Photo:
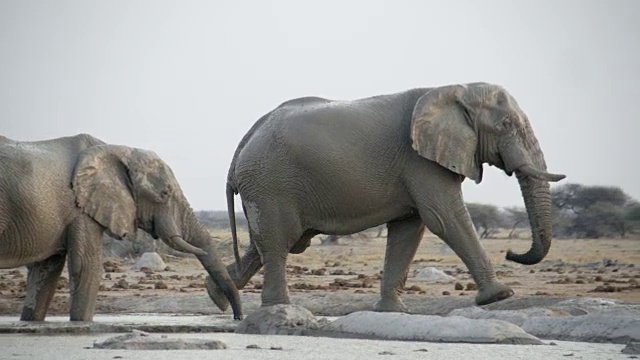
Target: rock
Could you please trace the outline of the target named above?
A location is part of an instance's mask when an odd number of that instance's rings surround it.
[[[330,331],[363,335],[377,339],[398,340],[444,342],[486,343],[505,344],[543,344],[539,339],[527,333],[517,326],[508,322],[497,320],[475,320],[457,316],[445,317],[425,315],[413,315],[402,313],[385,313],[362,311],[345,316],[334,321],[322,328],[323,331]]]
[[[592,313],[585,315],[564,317],[560,318],[544,317],[533,317],[526,321],[522,326],[524,330],[532,334],[549,339],[560,340],[588,342],[608,342],[615,343],[640,342],[640,318],[621,315],[613,315],[605,313]]]
[[[112,288],[117,289],[129,289],[130,287],[129,283],[124,279],[120,279],[120,280],[113,284]]]
[[[134,330],[133,332],[109,338],[101,342],[95,342],[93,348],[104,349],[131,350],[201,350],[226,349],[227,345],[221,341],[204,339],[194,339],[190,338],[186,339],[169,338],[165,335],[161,336],[153,335],[145,332]]]
[[[147,252],[142,254],[142,255],[134,265],[131,269],[135,271],[139,271],[143,268],[153,271],[161,271],[165,269],[166,265],[158,253],[152,252]]]
[[[636,355],[640,354],[640,342],[631,342],[626,345],[621,351],[621,353],[625,354]]]
[[[477,291],[478,289],[477,284],[475,283],[469,282],[471,283],[467,283],[466,288],[467,291]]]
[[[418,280],[430,282],[451,282],[456,280],[455,278],[433,267],[426,267],[422,269],[415,275],[414,280]]]
[[[312,313],[303,307],[296,305],[282,304],[272,306],[262,307],[250,314],[242,321],[238,325],[235,332],[245,334],[265,334],[288,335],[301,335],[306,330],[311,330],[320,328],[320,324]]]
[[[456,253],[447,245],[446,244],[442,244],[440,248],[439,252],[441,255],[454,254]]]
[[[162,281],[158,281],[154,284],[154,288],[157,289],[168,289],[168,285],[164,282]]]
[[[623,305],[618,305],[614,301],[590,298],[566,300],[547,307],[535,307],[516,310],[485,310],[478,307],[471,307],[456,309],[450,312],[449,316],[461,316],[472,319],[496,319],[506,321],[519,326],[528,333],[543,339],[589,342],[601,342],[624,343],[631,341],[640,341],[640,315],[635,307]]]
[[[555,304],[554,307],[561,308],[581,309],[584,314],[603,311],[612,312],[617,312],[621,311],[625,312],[632,311],[636,313],[636,316],[640,316],[640,307],[631,305],[624,305],[613,299],[594,298],[589,297],[585,298],[575,298],[562,301]]]
[[[570,314],[561,311],[541,308],[529,308],[521,310],[498,310],[488,311],[478,307],[472,306],[453,310],[446,316],[459,316],[471,319],[490,319],[506,321],[518,326],[522,327],[526,321],[535,316],[570,316]]]

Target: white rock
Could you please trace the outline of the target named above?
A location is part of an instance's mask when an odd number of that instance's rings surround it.
[[[134,265],[132,268],[135,271],[140,271],[143,267],[149,269],[153,271],[161,271],[165,269],[166,265],[158,253],[154,252],[147,252],[142,254],[142,255]]]
[[[532,334],[550,339],[590,342],[611,342],[615,343],[640,342],[640,318],[638,317],[619,315],[613,315],[605,313],[593,313],[585,315],[557,318],[549,317],[533,317],[526,321],[522,326],[524,330]]]
[[[444,342],[487,343],[506,344],[543,344],[539,339],[527,333],[516,325],[501,320],[477,320],[454,316],[446,317],[423,315],[413,315],[402,313],[384,313],[363,311],[350,314],[340,318],[325,326],[321,330],[365,335],[371,337],[392,340],[402,340]]]
[[[447,316],[460,316],[471,319],[490,319],[506,321],[516,325],[522,327],[524,323],[532,317],[543,316],[570,316],[570,314],[560,310],[555,310],[535,307],[518,310],[494,310],[488,311],[475,306],[456,309],[450,312]]]
[[[183,339],[169,338],[165,335],[161,336],[153,335],[140,331],[133,330],[133,332],[109,338],[101,342],[94,342],[94,348],[103,349],[132,350],[201,350],[226,349],[227,345],[221,341],[205,339],[195,339],[191,338]]]
[[[418,272],[414,277],[414,280],[417,280],[431,282],[451,282],[457,279],[433,267],[425,267]]]
[[[243,321],[239,323],[235,331],[236,333],[249,334],[265,334],[288,335],[299,335],[308,329],[318,329],[320,326],[316,318],[310,311],[303,307],[296,305],[282,304],[284,305],[278,305],[262,307],[247,316]]]
[[[535,307],[518,310],[492,310],[488,311],[477,307],[472,307],[457,309],[450,312],[448,316],[461,316],[472,319],[496,319],[506,321],[519,326],[528,333],[543,339],[565,340],[570,341],[626,343],[630,341],[640,341],[640,317],[636,309],[626,307],[607,300],[591,299],[581,299],[564,301],[548,308]],[[593,312],[575,316],[571,316],[571,310],[577,305]]]
[[[440,249],[439,252],[441,255],[454,254],[456,253],[447,245],[446,244],[442,244]]]
[[[609,308],[618,305],[617,301],[611,299],[597,298],[589,297],[587,298],[573,298],[559,302],[554,306],[580,306],[594,308]]]

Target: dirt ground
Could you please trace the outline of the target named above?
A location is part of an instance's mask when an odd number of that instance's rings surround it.
[[[517,296],[550,297],[598,297],[640,302],[640,239],[554,240],[550,253],[541,264],[525,266],[506,261],[504,257],[508,248],[518,252],[527,251],[530,240],[486,239],[482,244],[493,261],[499,280],[513,288]],[[340,239],[338,245],[321,245],[318,238],[314,239],[311,247],[302,254],[288,256],[288,283],[292,297],[307,294],[319,294],[329,292],[358,295],[379,293],[380,280],[385,248],[385,238],[375,238],[373,233]],[[104,259],[104,271],[97,307],[99,313],[114,312],[108,304],[116,298],[128,298],[133,305],[137,299],[152,296],[187,296],[206,293],[203,282],[206,273],[194,257],[178,257],[163,255],[167,268],[163,271],[131,271],[134,260]],[[410,268],[405,293],[428,298],[453,297],[474,297],[476,293],[474,284],[464,264],[442,241],[429,233],[424,238]],[[0,314],[19,314],[25,293],[26,267],[0,271]],[[58,286],[58,290],[48,314],[68,315],[68,277],[65,270]],[[434,267],[455,277],[455,281],[448,283],[431,283],[415,279],[415,273],[426,267]],[[259,294],[262,286],[262,275],[257,273],[242,292]],[[223,260],[227,263],[233,262],[230,244],[222,230],[218,235],[225,250]],[[246,234],[239,234],[244,239],[248,239]]]

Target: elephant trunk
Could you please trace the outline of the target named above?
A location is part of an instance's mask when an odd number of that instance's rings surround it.
[[[184,240],[173,216],[168,216],[165,214],[154,221],[155,230],[158,236],[170,247],[178,251],[189,253],[196,255],[207,255],[207,253],[202,249],[191,244]]]
[[[517,254],[509,250],[505,259],[526,265],[536,264],[543,260],[548,253],[550,248],[552,239],[551,216],[551,200],[550,187],[547,181],[535,179],[518,170],[516,176],[519,182],[526,208],[532,233],[532,245],[529,251],[523,254]]]
[[[234,319],[242,319],[243,316],[239,292],[227,270],[226,266],[216,254],[213,241],[210,234],[200,223],[191,209],[187,208],[184,217],[184,228],[182,234],[189,242],[199,248],[203,249],[207,255],[196,255],[199,260],[209,274],[211,278],[222,291],[230,303],[234,314]],[[216,302],[217,307],[224,308],[217,304]],[[212,298],[215,304],[216,299]]]
[[[523,254],[516,254],[509,250],[505,259],[526,265],[536,264],[543,260],[549,251],[552,239],[551,210],[552,203],[549,182],[558,182],[566,177],[562,174],[554,174],[547,172],[547,168],[543,153],[528,121],[523,113],[522,117],[525,127],[521,134],[519,141],[511,142],[509,147],[501,153],[507,173],[514,171],[519,182],[529,220],[532,236],[532,244],[530,250]]]

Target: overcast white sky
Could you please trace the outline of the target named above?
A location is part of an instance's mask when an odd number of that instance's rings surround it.
[[[545,154],[550,171],[567,174],[569,182],[620,186],[628,193],[640,200],[639,168],[640,102],[640,1],[508,1],[407,1],[393,0],[333,1],[32,1],[0,1],[0,134],[19,140],[38,140],[85,132],[109,142],[154,150],[172,167],[194,209],[225,209],[225,181],[229,163],[240,138],[260,116],[287,99],[309,95],[348,100],[413,88],[482,80],[503,85],[513,94],[528,115]],[[506,206],[523,204],[516,180],[491,167],[480,185],[465,180],[465,200]]]

